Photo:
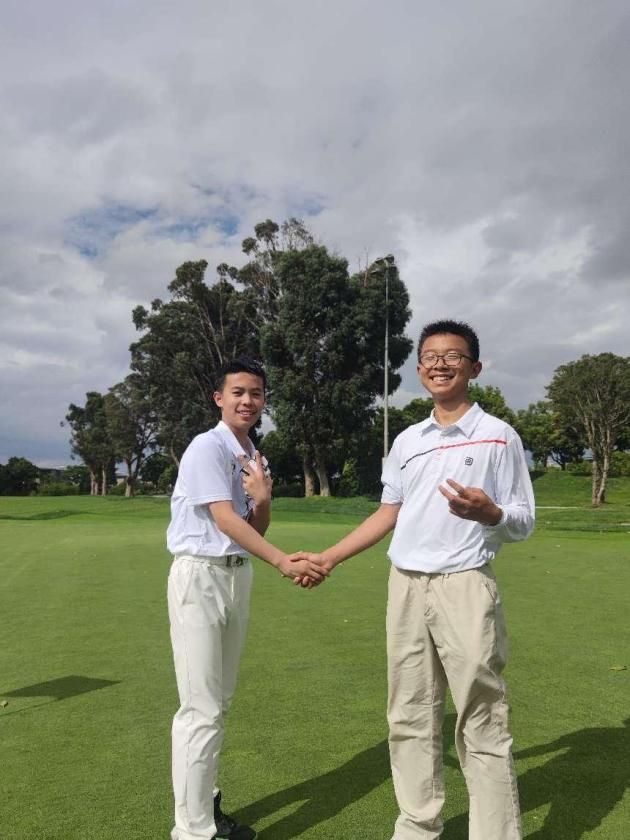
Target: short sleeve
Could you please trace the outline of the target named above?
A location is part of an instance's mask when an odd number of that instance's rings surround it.
[[[382,473],[381,480],[383,487],[381,502],[385,504],[401,504],[403,501],[403,491],[401,475],[398,437],[394,442],[390,452],[384,463]]]
[[[202,435],[195,439],[185,452],[181,462],[179,474],[188,504],[196,505],[217,501],[225,501],[232,500],[231,472],[232,467],[230,459],[226,450],[217,436],[213,435]]]

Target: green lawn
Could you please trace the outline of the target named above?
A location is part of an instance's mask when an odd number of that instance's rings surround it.
[[[0,710],[0,837],[4,840],[167,840],[170,827],[169,728],[176,705],[165,604],[168,562],[163,533],[169,517],[167,499],[0,498],[0,644],[0,697],[10,702]],[[630,482],[612,487],[603,512],[588,509],[588,480],[551,475],[536,480],[540,527],[528,542],[505,547],[496,563],[510,628],[511,654],[508,677],[526,836],[540,840],[626,840],[630,833],[630,725],[630,669],[630,635],[627,618],[630,586]],[[258,560],[251,627],[224,753],[222,777],[226,806],[257,825],[262,840],[389,839],[396,810],[388,768],[385,716],[384,612],[387,568],[384,543],[341,567],[327,584],[312,592],[297,590]],[[271,538],[284,548],[321,548],[344,534],[375,506],[366,500],[280,500],[276,502]],[[446,724],[446,840],[466,839],[466,791],[454,756],[452,707]]]

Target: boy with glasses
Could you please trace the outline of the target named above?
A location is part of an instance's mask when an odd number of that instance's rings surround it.
[[[382,506],[342,541],[318,555],[302,554],[306,558],[320,560],[327,570],[376,543],[394,528],[389,554],[392,564],[389,585],[387,624],[389,740],[393,779],[400,812],[392,840],[435,840],[442,832],[441,810],[444,803],[442,729],[447,685],[457,708],[455,743],[470,795],[469,832],[470,840],[518,840],[522,837],[518,797],[512,758],[505,685],[501,677],[506,662],[507,637],[499,593],[490,564],[503,542],[525,539],[533,529],[535,500],[520,438],[508,424],[470,404],[467,385],[481,373],[478,337],[469,325],[445,319],[425,326],[420,335],[417,368],[420,380],[433,397],[435,409],[427,420],[411,426],[396,438],[383,470]]]

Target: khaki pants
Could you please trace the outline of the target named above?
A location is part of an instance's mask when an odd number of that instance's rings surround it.
[[[174,718],[172,729],[172,773],[175,803],[175,826],[172,832],[172,840],[209,840],[216,835],[213,798],[217,791],[218,760],[225,733],[225,720],[235,689],[238,668],[246,634],[253,569],[250,561],[231,567],[216,563],[216,558],[197,558],[186,555],[174,559],[167,584],[171,635],[180,706]]]
[[[449,574],[429,574],[404,571],[391,566],[387,618],[388,680],[388,711],[390,751],[394,785],[400,811],[393,840],[435,840],[442,832],[440,813],[444,800],[442,738],[445,698],[448,684],[457,710],[455,744],[470,796],[469,840],[518,840],[522,837],[517,789],[512,759],[505,686],[501,678],[507,655],[507,642],[503,614],[495,580],[489,567]]]

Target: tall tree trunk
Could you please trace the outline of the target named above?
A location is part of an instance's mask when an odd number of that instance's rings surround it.
[[[127,471],[125,491],[125,497],[129,498],[133,496],[134,494],[135,476],[132,475],[132,469],[130,460],[124,460],[127,467]]]
[[[178,470],[179,470],[180,465],[180,461],[177,456],[173,447],[172,442],[169,447],[169,454],[174,463]]]
[[[101,496],[107,496],[107,467],[103,465],[101,472]]]
[[[98,483],[96,475],[93,470],[89,469],[90,479],[90,496],[94,496],[98,495]]]
[[[610,467],[610,457],[608,452],[605,452],[603,459],[603,463],[599,472],[599,485],[596,497],[596,506],[600,506],[604,502],[605,498],[606,485]]]
[[[322,465],[323,461],[318,457],[316,460],[314,467],[318,477],[320,486],[320,496],[330,496],[330,488],[327,474],[325,466]]]
[[[304,456],[303,461],[303,468],[305,488],[305,497],[311,497],[315,495],[315,476],[307,456]]]
[[[599,492],[601,477],[600,465],[594,452],[593,454],[592,467],[592,506],[597,507],[599,504]]]

